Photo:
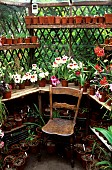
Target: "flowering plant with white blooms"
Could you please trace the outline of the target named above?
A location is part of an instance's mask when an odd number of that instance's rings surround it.
[[[53,71],[52,71],[54,76],[58,77],[59,79],[70,80],[74,79],[75,78],[75,74],[73,72],[74,67],[75,69],[75,65],[71,59],[71,57],[65,56],[64,54],[64,56],[56,58],[55,57],[55,61],[53,63]]]
[[[2,139],[4,135],[4,131],[3,133],[2,129],[0,129],[0,149],[4,147],[4,141],[3,143]]]
[[[34,74],[37,74],[37,79],[40,80],[44,78],[47,78],[49,76],[49,72],[44,68],[43,69],[38,67],[37,66],[36,64],[32,64],[32,69]]]

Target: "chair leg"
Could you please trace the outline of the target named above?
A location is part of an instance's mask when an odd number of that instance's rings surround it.
[[[71,167],[74,168],[74,141],[73,134],[70,138],[70,143],[71,155]]]

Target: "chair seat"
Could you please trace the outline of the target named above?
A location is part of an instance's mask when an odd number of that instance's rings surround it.
[[[54,134],[64,136],[69,136],[73,134],[74,132],[74,124],[72,120],[67,120],[59,118],[52,118],[54,119],[50,119],[46,125],[42,128],[42,131],[49,134]]]

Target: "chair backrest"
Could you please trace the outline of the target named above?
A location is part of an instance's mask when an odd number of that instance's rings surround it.
[[[70,110],[68,109],[73,110],[74,110],[75,114],[74,112],[74,120],[76,123],[76,120],[80,104],[82,96],[83,90],[83,89],[80,90],[75,88],[67,87],[52,87],[52,85],[50,85],[49,93],[50,97],[49,95],[50,99],[50,119],[54,118],[53,117],[53,110],[54,106],[56,108],[64,108]],[[53,94],[62,95],[60,94],[65,95],[74,96],[74,105],[73,105],[66,103],[56,103],[58,102],[53,103]],[[75,98],[77,98],[77,104],[75,99]]]

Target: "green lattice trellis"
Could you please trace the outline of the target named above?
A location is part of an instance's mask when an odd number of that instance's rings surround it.
[[[4,65],[4,60],[8,62],[12,61],[21,54],[20,64],[26,69],[26,65],[36,62],[40,67],[45,63],[44,66],[47,67],[49,62],[52,62],[55,57],[58,57],[64,55],[64,54],[69,56],[70,55],[79,59],[89,59],[93,61],[94,57],[94,54],[93,49],[96,43],[103,43],[106,36],[110,33],[111,29],[96,28],[88,29],[55,29],[51,28],[53,29],[35,29],[34,31],[35,35],[37,35],[39,39],[40,44],[40,48],[37,48],[32,58],[30,58],[31,50],[32,49],[22,49],[14,50],[0,51],[0,61],[2,61],[2,65]],[[0,8],[1,11],[0,16],[1,20],[0,21],[0,34],[3,35],[8,35],[9,33],[15,37],[16,36],[24,36],[29,35],[29,33],[27,29],[24,21],[24,17],[28,14],[28,8],[24,7],[9,6],[1,5]],[[72,15],[98,15],[103,16],[105,12],[108,13],[112,13],[112,9],[111,6],[98,6],[92,5],[94,6],[73,6],[72,9]],[[44,6],[40,7],[39,6],[38,15],[52,15],[69,16],[70,14],[69,6],[62,6],[60,7],[56,6],[42,7]],[[71,51],[70,53],[69,47],[70,43],[69,39],[71,38]],[[9,14],[6,14],[5,10],[7,10]]]

